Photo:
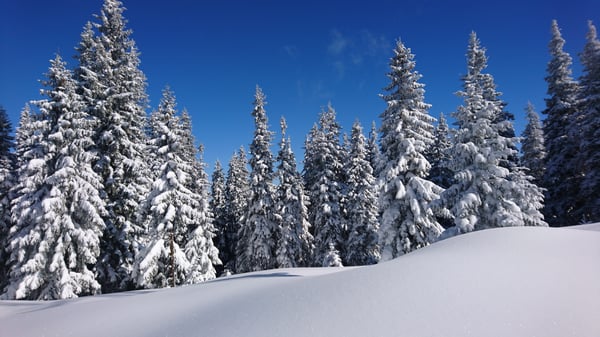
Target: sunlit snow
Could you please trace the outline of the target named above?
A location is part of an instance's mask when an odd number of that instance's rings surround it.
[[[218,279],[198,285],[168,289],[139,291],[51,302],[9,301],[0,302],[0,336],[232,336],[411,336],[466,336],[531,337],[600,336],[600,224],[565,229],[532,227],[506,228],[479,231],[450,238],[391,261],[368,267],[345,268],[283,269],[244,274]]]

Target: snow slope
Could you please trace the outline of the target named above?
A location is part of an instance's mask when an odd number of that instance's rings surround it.
[[[448,239],[394,260],[370,267],[272,270],[219,279],[199,285],[170,289],[140,291],[83,298],[69,301],[36,302],[12,301],[0,302],[0,336],[266,336],[478,336],[600,337],[600,231],[527,227],[497,229],[476,232]]]

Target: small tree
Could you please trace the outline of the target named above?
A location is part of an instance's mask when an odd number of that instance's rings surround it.
[[[522,134],[523,139],[521,148],[522,154],[521,161],[522,165],[528,169],[530,174],[534,179],[534,183],[540,185],[544,176],[546,152],[544,142],[544,135],[541,123],[538,115],[535,111],[534,106],[529,102],[526,108],[527,125]]]

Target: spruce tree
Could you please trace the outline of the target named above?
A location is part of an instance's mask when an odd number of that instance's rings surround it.
[[[572,212],[579,207],[577,199],[579,194],[581,177],[580,164],[576,162],[575,154],[579,151],[578,137],[571,136],[577,132],[574,116],[577,108],[577,98],[578,84],[573,80],[571,68],[572,62],[571,56],[563,50],[565,42],[561,35],[557,22],[552,20],[552,36],[549,46],[551,58],[547,66],[547,75],[545,79],[548,85],[546,103],[546,109],[541,112],[546,115],[543,127],[547,154],[545,171],[542,185],[546,188],[545,206],[544,210],[545,218],[551,226],[564,226],[577,224],[578,220]]]
[[[343,165],[343,152],[340,143],[340,127],[336,119],[336,112],[330,104],[320,116],[318,126],[313,127],[306,141],[304,175],[305,187],[309,196],[309,222],[313,227],[313,234],[315,241],[314,266],[322,266],[327,256],[336,252],[344,256],[344,251],[346,224],[341,203],[344,196]]]
[[[426,156],[431,165],[431,169],[429,173],[429,179],[436,184],[444,188],[448,188],[452,183],[452,173],[447,166],[450,159],[448,152],[451,146],[451,142],[449,136],[449,128],[443,113],[440,114],[438,122],[433,132],[434,140]]]
[[[248,204],[248,212],[245,225],[248,232],[246,247],[247,265],[239,267],[243,270],[249,270],[253,271],[271,269],[276,266],[275,251],[277,224],[275,217],[275,211],[273,179],[273,157],[270,151],[272,132],[268,130],[268,122],[265,107],[265,95],[257,85],[255,95],[254,108],[252,112],[255,124],[255,128],[253,140],[250,146],[250,198]]]
[[[378,172],[376,171],[378,164],[380,160],[380,155],[381,155],[379,146],[378,141],[378,134],[377,127],[375,121],[373,121],[371,127],[367,144],[368,160],[373,170],[373,176],[376,177],[378,176]]]
[[[600,221],[600,198],[597,193],[600,189],[600,66],[600,41],[598,40],[596,28],[590,20],[588,26],[587,41],[580,56],[581,63],[583,67],[583,74],[580,79],[579,109],[577,122],[580,126],[581,133],[571,136],[581,138],[580,148],[576,162],[582,166],[583,176],[580,189],[579,198],[582,202],[581,207],[573,212],[580,222],[595,222]]]
[[[16,158],[11,150],[14,148],[14,138],[12,135],[12,125],[4,108],[0,105],[0,248],[0,289],[4,289],[5,283],[8,279],[5,248],[7,245],[7,240],[8,232],[11,226],[10,202],[11,198],[9,194],[10,190],[15,183],[14,171]]]
[[[378,207],[375,180],[369,157],[368,143],[363,134],[362,127],[357,120],[352,127],[350,152],[346,164],[347,182],[348,192],[346,198],[348,229],[348,237],[345,247],[346,254],[344,260],[346,265],[350,266],[374,264],[378,262],[380,255],[378,243],[378,231],[379,227],[378,216]]]
[[[92,270],[100,252],[100,241],[105,225],[102,217],[105,213],[104,202],[100,197],[101,179],[92,169],[94,153],[91,149],[94,144],[92,137],[97,122],[85,110],[71,73],[58,55],[52,62],[44,84],[49,88],[42,91],[48,98],[35,103],[41,111],[33,122],[31,134],[35,139],[28,148],[21,149],[25,158],[18,172],[18,184],[14,190],[15,196],[12,209],[14,222],[9,244],[11,270],[9,283],[4,298],[44,300],[70,298],[98,293],[101,289]]]
[[[216,239],[215,243],[219,251],[219,257],[223,264],[223,266],[230,265],[233,257],[230,254],[228,238],[226,236],[227,215],[226,210],[225,183],[225,177],[221,163],[217,160],[212,174],[211,195],[209,208],[213,213],[214,218],[213,223],[215,230]]]
[[[454,115],[460,128],[455,132],[454,143],[449,153],[453,159],[450,166],[454,173],[454,183],[442,195],[442,200],[451,210],[456,228],[456,232],[462,233],[480,229],[509,226],[536,225],[546,225],[539,211],[543,197],[540,190],[531,182],[532,178],[526,175],[520,167],[506,164],[514,154],[516,139],[503,136],[504,131],[512,129],[509,121],[497,117],[503,113],[504,104],[498,99],[499,93],[494,93],[495,87],[492,75],[483,72],[487,65],[487,58],[474,31],[470,37],[467,55],[467,74],[463,78],[463,90],[458,93],[465,100]]]
[[[281,268],[304,267],[310,266],[312,262],[313,238],[309,231],[311,226],[308,220],[308,211],[307,207],[308,199],[305,193],[302,178],[297,170],[295,156],[291,148],[291,139],[286,137],[287,125],[283,117],[281,123],[282,138],[277,159],[279,163],[276,174],[279,184],[276,191],[276,212],[279,222],[279,232],[276,253],[277,266]]]
[[[173,93],[168,88],[163,91],[163,95],[157,111],[153,133],[156,137],[151,144],[157,149],[160,174],[153,184],[149,195],[143,205],[144,214],[149,235],[148,241],[138,254],[133,275],[139,287],[150,288],[173,286],[214,278],[215,272],[210,261],[210,256],[215,256],[215,250],[212,244],[212,234],[206,223],[210,221],[210,217],[200,203],[203,198],[188,188],[193,166],[181,145],[186,131],[182,126],[175,109],[176,103]],[[199,273],[197,268],[202,268]]]
[[[186,277],[186,284],[193,284],[216,278],[216,268],[221,269],[222,263],[219,257],[219,253],[218,249],[214,244],[216,230],[214,226],[214,217],[209,204],[209,187],[208,175],[206,172],[206,164],[203,158],[204,148],[201,144],[197,150],[199,159],[195,159],[195,155],[188,159],[190,171],[185,173],[194,181],[187,183],[192,194],[196,196],[197,204],[196,209],[198,216],[197,221],[188,226],[187,235],[187,242],[185,246],[186,256],[190,263],[190,268]],[[180,124],[183,139],[193,139],[191,132],[191,124],[186,119],[185,109],[182,115],[182,123]]]
[[[249,271],[242,268],[248,265],[247,260],[246,250],[249,232],[245,224],[249,199],[249,173],[247,167],[247,160],[244,148],[240,147],[239,151],[230,159],[225,189],[226,203],[226,211],[227,217],[225,234],[227,245],[228,255],[233,257],[230,262],[224,265],[225,273],[239,273]]]
[[[108,212],[104,218],[106,227],[102,242],[101,255],[97,267],[97,275],[104,292],[109,292],[134,288],[134,282],[131,278],[134,257],[138,250],[137,243],[143,239],[139,237],[143,233],[137,221],[140,204],[147,194],[152,180],[147,166],[145,125],[147,100],[145,76],[139,68],[140,64],[139,54],[130,31],[126,27],[127,22],[123,15],[125,9],[119,0],[105,0],[100,13],[96,18],[98,22],[87,22],[81,35],[81,40],[77,48],[77,57],[79,64],[75,72],[79,86],[78,91],[82,96],[89,113],[100,120],[94,138],[98,155],[94,168],[101,175],[104,188],[104,198]]]
[[[391,70],[388,74],[391,83],[385,88],[388,94],[381,96],[387,103],[387,108],[381,115],[381,157],[379,181],[379,203],[381,216],[380,221],[379,242],[382,260],[388,260],[425,246],[436,240],[442,230],[430,206],[431,202],[439,198],[442,188],[427,179],[431,167],[424,155],[433,142],[433,123],[435,119],[428,114],[429,104],[424,102],[424,85],[419,82],[421,76],[415,69],[414,55],[402,42],[398,40],[390,65]]]
[[[526,112],[527,124],[522,135],[523,142],[522,140],[521,152],[522,150],[521,164],[529,170],[529,174],[534,178],[534,183],[538,185],[542,184],[544,175],[546,152],[544,142],[544,135],[541,123],[538,115],[535,111],[534,106],[529,102],[526,108]]]

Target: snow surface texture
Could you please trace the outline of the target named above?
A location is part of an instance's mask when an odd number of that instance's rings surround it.
[[[592,230],[526,227],[493,229],[466,234],[442,241],[391,261],[374,266],[350,268],[306,268],[271,270],[217,279],[203,284],[172,289],[148,290],[48,302],[4,301],[0,303],[0,336],[290,336],[512,336],[600,337],[600,232]]]

